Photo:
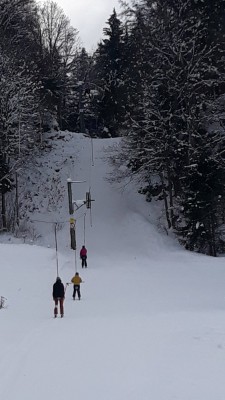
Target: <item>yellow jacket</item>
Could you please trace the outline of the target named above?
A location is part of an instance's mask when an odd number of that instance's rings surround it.
[[[79,285],[82,281],[82,280],[79,275],[75,275],[71,280],[71,282],[75,285]]]

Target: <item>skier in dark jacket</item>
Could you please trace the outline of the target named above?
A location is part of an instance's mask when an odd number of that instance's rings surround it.
[[[82,269],[84,266],[87,267],[87,250],[85,246],[83,245],[81,250],[80,251],[80,257],[82,261]]]
[[[57,277],[56,281],[53,286],[53,294],[52,292],[54,303],[55,301],[54,316],[55,317],[57,317],[58,311],[58,304],[59,302],[60,309],[60,313],[62,318],[64,315],[64,306],[63,306],[65,294],[64,286],[59,277]]]

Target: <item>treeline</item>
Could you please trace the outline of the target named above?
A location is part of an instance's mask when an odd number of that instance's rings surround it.
[[[225,140],[224,132],[225,78],[224,50],[225,46],[225,0],[156,0],[144,0],[133,3],[130,9],[125,3],[122,23],[114,12],[108,22],[109,28],[105,29],[106,38],[98,47],[95,60],[99,84],[104,88],[100,114],[104,119],[111,134],[119,133],[123,135],[121,151],[113,160],[118,170],[130,178],[136,178],[143,183],[140,191],[146,195],[149,202],[153,198],[163,201],[167,228],[174,231],[187,249],[213,255],[224,252],[225,214]]]
[[[103,32],[104,36],[93,55],[89,55],[79,44],[78,31],[73,28],[61,9],[53,2],[47,2],[42,6],[31,0],[0,0],[0,181],[4,210],[4,193],[10,188],[10,183],[2,178],[10,175],[10,168],[26,155],[31,153],[34,146],[42,144],[44,132],[54,126],[64,130],[79,131],[102,137],[122,136],[122,141],[113,161],[121,175],[138,180],[141,193],[145,194],[148,201],[155,199],[160,200],[164,206],[165,219],[168,229],[176,233],[186,248],[215,256],[224,251],[225,235],[225,138],[224,134],[225,78],[224,48],[225,44],[225,0],[144,0],[134,1],[131,7],[121,0],[123,12],[119,17],[114,9]],[[7,224],[3,213],[3,227]],[[120,178],[117,171],[116,179]]]
[[[79,116],[79,83],[81,72],[78,68],[81,59],[89,56],[80,47],[79,42],[78,31],[70,25],[70,21],[56,3],[49,1],[41,5],[32,0],[0,0],[0,187],[2,207],[2,216],[0,226],[3,230],[12,228],[7,217],[6,193],[15,187],[15,173],[25,162],[29,157],[33,156],[35,149],[39,149],[43,146],[44,132],[54,128],[64,129],[69,126],[76,127]]]

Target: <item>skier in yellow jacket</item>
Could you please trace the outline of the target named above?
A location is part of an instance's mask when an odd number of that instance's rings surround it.
[[[73,298],[75,301],[76,292],[80,301],[81,298],[80,289],[80,283],[82,283],[82,281],[81,277],[80,277],[78,272],[76,272],[74,277],[71,279],[71,283],[72,282],[74,286],[73,287]]]

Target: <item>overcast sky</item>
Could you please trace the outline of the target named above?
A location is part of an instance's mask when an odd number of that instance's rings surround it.
[[[83,45],[88,51],[92,51],[96,46],[97,42],[102,38],[102,32],[106,22],[109,18],[112,13],[114,6],[117,12],[121,11],[120,10],[118,0],[53,0],[63,9],[65,14],[70,20],[73,27],[79,29],[79,35]]]

